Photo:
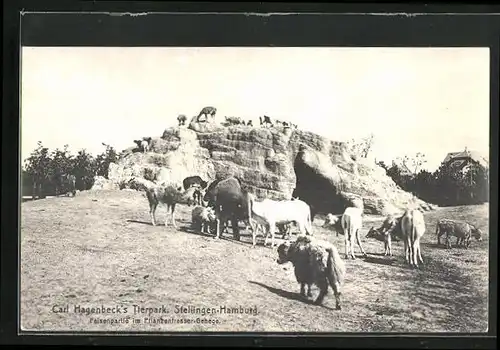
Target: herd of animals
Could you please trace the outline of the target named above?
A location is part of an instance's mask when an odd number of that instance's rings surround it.
[[[262,127],[282,127],[284,131],[288,129],[297,129],[297,124],[285,121],[282,121],[277,119],[273,120],[269,116],[265,115],[259,117],[260,125]],[[217,111],[216,107],[204,107],[197,116],[194,117],[194,120],[199,123],[213,122]],[[238,117],[229,116],[225,116],[225,120],[222,124],[225,126],[236,125],[253,126],[253,121],[251,120],[245,121]],[[144,137],[141,139],[132,141],[137,145],[137,149],[145,153],[150,152],[152,137]],[[185,126],[187,119],[186,115],[182,114],[177,117],[178,126]]]
[[[301,287],[301,295],[306,298],[311,297],[311,286],[316,285],[320,290],[318,297],[314,300],[314,304],[321,304],[331,285],[336,299],[337,310],[341,308],[340,296],[346,270],[344,262],[334,245],[329,242],[313,238],[313,234],[310,205],[298,198],[287,200],[256,199],[252,193],[244,189],[240,180],[232,176],[216,180],[209,184],[199,176],[191,176],[184,179],[182,188],[171,185],[148,188],[143,187],[149,202],[152,225],[156,225],[155,211],[160,203],[166,204],[168,212],[164,225],[168,226],[168,218],[171,217],[172,224],[176,229],[175,208],[177,204],[194,206],[191,213],[191,224],[193,229],[201,233],[210,234],[218,239],[224,232],[228,232],[230,221],[234,239],[240,240],[240,221],[252,234],[252,247],[256,247],[256,237],[260,230],[265,235],[264,246],[268,245],[268,238],[271,237],[271,248],[275,247],[275,233],[279,232],[284,240],[277,248],[278,258],[276,263],[283,264],[289,262],[293,263],[296,278]],[[366,236],[384,242],[385,255],[392,255],[392,239],[404,241],[405,260],[410,266],[416,268],[423,263],[420,246],[420,241],[427,229],[422,211],[407,208],[401,216],[388,215],[379,228],[371,227]],[[354,246],[355,240],[363,256],[367,255],[361,244],[360,233],[363,223],[363,204],[355,204],[338,215],[327,213],[323,226],[344,235],[345,259],[355,259]],[[440,239],[444,236],[446,248],[451,248],[451,238],[456,236],[456,244],[468,248],[473,237],[478,241],[482,240],[482,231],[473,224],[459,220],[441,219],[436,224],[436,233],[438,244],[442,244]],[[295,240],[290,239],[292,225],[298,228],[299,234]]]
[[[277,248],[278,264],[293,263],[296,280],[300,285],[300,294],[305,298],[312,297],[311,286],[316,285],[320,291],[313,303],[321,305],[330,285],[334,293],[337,309],[341,309],[340,296],[346,273],[345,263],[332,243],[313,238],[312,220],[315,214],[322,211],[316,205],[312,213],[312,204],[298,198],[278,201],[269,199],[257,200],[252,193],[243,188],[241,181],[235,177],[218,179],[209,184],[199,176],[191,176],[184,179],[182,186],[160,185],[149,187],[139,183],[137,187],[145,191],[149,204],[152,226],[157,224],[155,213],[159,204],[166,204],[168,213],[164,224],[168,227],[168,216],[176,230],[175,209],[178,204],[194,206],[191,213],[192,227],[201,233],[211,234],[218,239],[224,232],[228,232],[231,221],[233,239],[240,240],[240,221],[252,234],[252,247],[256,247],[256,237],[260,230],[265,234],[264,246],[268,245],[268,238],[271,237],[271,248],[275,247],[275,233],[279,232],[285,240]],[[391,240],[404,240],[405,262],[414,268],[423,263],[420,246],[420,241],[426,230],[424,216],[419,210],[408,209],[400,216],[388,215],[379,228],[371,227],[366,236],[384,242],[384,255],[392,256]],[[327,212],[323,226],[344,235],[345,259],[356,259],[354,248],[355,240],[363,256],[367,255],[361,244],[360,231],[363,225],[363,202],[355,202],[341,214],[335,215]],[[469,247],[472,236],[480,242],[482,235],[481,230],[471,223],[448,219],[440,219],[435,226],[438,245],[444,235],[446,248],[451,248],[451,237],[457,237],[456,246]],[[204,107],[196,118],[198,122],[203,114],[207,122],[209,117],[214,118],[217,109],[213,107]],[[151,137],[133,141],[145,152],[149,151]],[[236,125],[252,125],[250,121],[246,123],[238,118],[226,117],[226,123]],[[74,197],[75,181],[74,177],[64,179],[64,183]],[[260,117],[261,126],[274,126],[268,116]],[[298,228],[299,234],[295,240],[291,240],[292,225]],[[179,125],[185,125],[186,116],[181,114],[178,118]],[[278,121],[285,127],[297,127],[294,124]],[[136,181],[132,177],[129,182]]]
[[[290,127],[297,128],[297,125],[289,122],[277,120],[273,122],[269,116],[264,115],[260,117],[259,116],[260,126],[267,127],[272,127],[276,125],[286,127]],[[217,108],[209,106],[202,109],[195,119],[196,122],[208,122],[210,117],[212,121],[213,121],[217,112]],[[253,126],[253,121],[251,120],[245,121],[238,117],[232,117],[234,116],[227,117],[226,115],[224,124],[228,126],[231,125],[242,125]],[[187,118],[183,113],[177,117],[179,127],[180,126],[184,126],[187,120]],[[202,115],[205,118],[201,119]]]

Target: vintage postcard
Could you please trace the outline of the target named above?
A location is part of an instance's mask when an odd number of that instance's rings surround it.
[[[350,332],[431,333],[486,332],[488,328],[489,254],[489,125],[490,65],[488,48],[334,47],[34,47],[21,47],[21,118],[22,198],[20,222],[20,323],[22,331],[52,332]]]

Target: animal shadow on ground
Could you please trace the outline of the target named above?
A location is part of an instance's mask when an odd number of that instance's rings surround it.
[[[186,225],[178,227],[180,230],[186,233],[192,234],[204,237],[215,237],[215,235],[213,234],[203,232],[203,233],[194,229],[191,225]]]
[[[153,226],[151,222],[152,221],[145,221],[130,219],[125,220],[130,223],[134,223],[148,225]],[[165,222],[163,221],[158,221],[157,219],[156,224],[156,226],[165,226]],[[169,220],[169,224],[168,227],[173,227],[171,222]],[[177,226],[180,228],[185,228],[182,226]]]
[[[132,223],[136,223],[148,225],[152,226],[152,223],[149,221],[144,221],[136,220],[128,219],[127,222]]]
[[[191,225],[187,225],[183,226],[180,226],[179,229],[184,232],[187,233],[197,235],[202,237],[215,238],[215,233],[203,233],[192,228]],[[226,233],[220,235],[218,239],[242,245],[247,246],[248,246],[252,244],[252,242],[243,241],[239,241],[233,238],[232,233]],[[245,234],[240,234],[241,238],[245,236]]]
[[[364,261],[375,264],[384,265],[390,266],[394,264],[396,260],[394,258],[388,257],[383,255],[383,253],[378,253],[380,254],[375,254],[378,256],[371,256],[369,255],[364,258]]]
[[[287,291],[277,288],[271,287],[259,282],[253,281],[247,281],[250,283],[260,286],[277,295],[286,299],[300,301],[306,304],[313,305],[314,305],[314,299],[307,299],[301,296],[300,293]],[[324,305],[319,305],[322,307],[331,310],[335,310],[335,309],[328,307]]]
[[[437,243],[424,243],[426,244],[422,244],[420,245],[424,246],[434,249],[446,249],[446,246],[442,243],[438,245]]]

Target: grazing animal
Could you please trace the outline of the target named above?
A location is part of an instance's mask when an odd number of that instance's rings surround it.
[[[253,124],[252,120],[248,120],[247,124],[245,125],[249,126],[253,126]]]
[[[208,183],[201,178],[201,177],[197,175],[195,176],[191,176],[184,178],[183,182],[183,186],[184,190],[186,190],[192,186],[194,185],[198,185],[201,189],[205,189],[207,187]]]
[[[182,114],[177,117],[178,122],[178,126],[180,126],[185,125],[187,118],[185,115]]]
[[[168,226],[168,216],[170,213],[173,227],[177,229],[175,218],[175,208],[177,204],[189,205],[193,205],[193,194],[197,187],[192,187],[181,193],[182,188],[176,188],[170,184],[165,187],[161,186],[157,187],[147,188],[145,189],[150,208],[150,213],[152,225],[155,226],[156,224],[155,212],[159,203],[167,204],[167,217],[165,220],[165,226]]]
[[[204,115],[205,117],[204,121],[208,121],[208,116],[211,116],[214,120],[217,110],[215,107],[207,106],[209,107],[204,107],[200,112],[197,117],[197,121],[200,122],[200,116]]]
[[[423,260],[421,256],[420,243],[421,238],[425,232],[425,222],[423,214],[419,211],[415,209],[407,209],[401,219],[401,229],[404,241],[405,251],[405,261],[410,264],[410,266],[418,267],[418,261],[423,264]]]
[[[246,190],[242,189],[240,181],[234,177],[228,177],[228,178],[216,180],[209,185],[204,196],[203,200],[209,202],[209,206],[214,207],[216,216],[217,223],[216,238],[220,237],[222,225],[231,219],[233,233],[233,237],[238,240],[240,239],[239,228],[239,221],[251,222],[248,213],[248,193]]]
[[[275,247],[275,233],[277,224],[288,224],[295,222],[298,227],[301,234],[312,235],[312,226],[309,206],[304,202],[300,200],[290,200],[278,201],[267,199],[257,202],[253,196],[248,196],[248,215],[251,219],[252,229],[253,247],[256,243],[256,235],[255,222],[267,228],[268,232],[271,236],[271,247]],[[267,236],[264,245],[267,243]]]
[[[374,238],[380,241],[384,241],[384,255],[392,256],[392,240],[395,235],[401,237],[401,225],[400,223],[401,217],[395,217],[392,215],[388,215],[380,227],[376,229],[372,226],[366,236],[366,238]]]
[[[442,235],[446,235],[446,239],[445,243],[447,248],[450,249],[451,247],[451,243],[450,238],[454,235],[457,239],[457,246],[463,244],[467,249],[470,245],[471,238],[473,235],[476,240],[481,241],[482,239],[482,233],[480,229],[471,224],[467,222],[457,220],[445,219],[440,219],[436,225],[436,230],[437,242],[440,246],[440,238]]]
[[[330,213],[326,215],[325,220],[325,221],[322,227],[327,228],[332,228],[336,233],[337,238],[339,234],[339,233],[343,234],[342,222],[341,217],[342,219],[342,214],[340,215],[335,215]]]
[[[211,208],[207,208],[200,206],[196,206],[192,211],[192,225],[194,229],[196,229],[202,233],[212,233],[214,230],[214,225],[216,222],[216,218],[214,210]]]
[[[333,290],[335,297],[337,310],[341,310],[341,290],[344,283],[346,271],[345,265],[340,256],[335,246],[328,243],[321,243],[314,240],[309,236],[299,236],[295,242],[286,241],[277,248],[278,256],[277,263],[282,264],[292,262],[296,279],[300,286],[300,293],[302,297],[306,297],[305,286],[308,286],[307,297],[312,297],[311,286],[314,284],[318,286],[320,290],[319,294],[314,302],[317,305],[321,305],[328,292],[329,284]]]
[[[269,117],[265,115],[263,117],[259,117],[261,127],[262,126],[268,126],[272,127],[273,126],[273,122],[272,124],[270,117]]]
[[[76,178],[74,175],[70,174],[63,174],[59,175],[54,178],[56,196],[63,194],[70,193],[71,193],[73,197],[76,195]]]
[[[341,223],[345,238],[345,257],[347,260],[350,256],[353,260],[357,258],[354,253],[354,239],[355,239],[363,255],[363,256],[367,256],[361,244],[359,233],[359,231],[362,227],[362,209],[354,207],[349,207],[345,209],[344,213],[341,218]]]

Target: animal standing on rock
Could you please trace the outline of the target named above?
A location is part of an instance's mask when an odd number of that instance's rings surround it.
[[[362,227],[362,209],[354,207],[347,207],[341,219],[342,229],[344,233],[345,239],[345,257],[347,260],[350,256],[353,260],[357,258],[354,253],[354,239],[355,239],[364,257],[368,256],[362,247],[359,232]]]
[[[187,118],[185,115],[182,114],[177,117],[178,122],[178,126],[181,126],[185,125]]]
[[[329,284],[333,290],[336,301],[336,309],[341,310],[341,290],[344,283],[346,271],[345,265],[338,252],[335,246],[326,242],[322,243],[314,240],[309,236],[300,235],[295,242],[284,242],[277,249],[278,255],[277,264],[283,264],[291,261],[294,266],[294,271],[297,282],[300,283],[300,293],[302,297],[306,298],[305,286],[308,286],[307,297],[312,297],[311,286],[314,284],[318,286],[320,290],[319,294],[314,302],[317,305],[321,305],[328,292]]]
[[[243,124],[244,126],[244,122],[240,119],[242,118],[236,117],[232,117],[234,116],[227,117],[226,115],[225,120],[227,125],[238,125]]]
[[[181,192],[182,188],[176,188],[171,185],[164,187],[162,186],[150,188],[146,188],[146,196],[147,196],[150,208],[151,221],[153,226],[156,226],[155,214],[158,204],[162,203],[167,205],[167,216],[165,220],[165,226],[168,226],[168,216],[170,213],[173,227],[177,229],[177,226],[175,220],[175,208],[177,204],[188,205],[193,205],[193,194],[197,187],[190,187],[187,191]]]
[[[264,115],[263,117],[259,117],[260,123],[261,126],[268,127],[272,127],[273,125],[269,116]]]
[[[204,115],[205,117],[204,121],[208,121],[209,120],[208,117],[211,116],[212,120],[214,119],[216,114],[217,110],[215,107],[207,106],[209,107],[204,107],[200,112],[197,117],[197,121],[200,122],[200,116]]]
[[[385,219],[381,226],[377,229],[371,227],[365,238],[373,238],[384,242],[384,255],[387,256],[387,255],[392,256],[392,240],[393,236],[401,237],[401,217],[395,217],[392,215],[388,215]]]
[[[424,262],[421,256],[420,245],[420,240],[425,232],[425,222],[423,214],[419,210],[413,209],[407,209],[401,219],[401,229],[404,241],[405,251],[405,261],[410,264],[410,266],[418,267],[418,263],[417,259],[422,263]]]
[[[143,151],[143,153],[149,152],[150,148],[149,150],[149,141],[145,140],[142,140],[141,145],[141,147]]]
[[[136,143],[137,147],[138,147],[138,151],[143,151],[141,152],[145,153],[150,151],[150,147],[151,137],[145,137],[141,140],[135,140],[132,142]]]

